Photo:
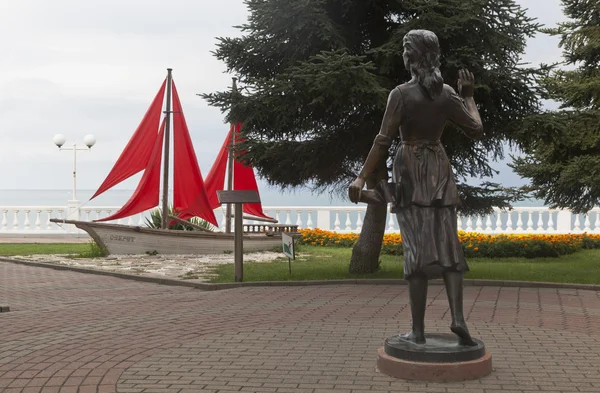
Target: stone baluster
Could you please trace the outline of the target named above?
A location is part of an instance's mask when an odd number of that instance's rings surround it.
[[[50,220],[52,215],[52,211],[53,210],[49,209],[47,210],[46,211],[47,215],[46,224],[46,230],[50,231],[55,229],[54,228],[52,221],[51,223]]]
[[[363,225],[362,218],[362,213],[360,210],[356,212],[358,213],[357,214],[356,231],[359,232],[362,230],[362,223]]]
[[[516,232],[518,233],[522,233],[523,231],[523,230],[522,212],[523,211],[517,211],[517,218],[518,216]]]
[[[4,209],[3,208],[2,215],[2,219],[0,231],[7,231],[8,229],[8,210]]]
[[[388,226],[387,231],[390,232],[394,232],[395,230],[394,214],[391,214],[390,212],[389,217]]]
[[[41,229],[41,214],[42,210],[37,210],[36,208],[36,214],[35,227],[36,231],[40,231]]]
[[[483,223],[484,233],[492,233],[493,231],[493,223],[492,225],[493,220],[492,215],[490,215],[486,214],[483,218]]]
[[[548,210],[548,216],[547,229],[544,231],[547,232],[553,233],[556,232],[556,231],[554,227],[554,221],[553,217],[554,213],[552,210]]]
[[[581,233],[582,231],[580,223],[580,219],[579,215],[576,215],[575,217],[575,221],[574,232],[577,233]]]
[[[512,211],[507,211],[507,217],[505,233],[512,233],[514,232],[512,218]]]
[[[483,232],[482,223],[482,217],[480,214],[477,218],[476,223],[476,232],[480,233]]]
[[[296,225],[297,225],[299,229],[303,228],[301,215],[302,213],[302,211],[301,210],[297,210],[297,216]]]
[[[533,223],[533,218],[532,220],[533,212],[531,211],[528,212],[527,228],[527,232],[530,233],[534,232]],[[539,218],[538,219],[539,221]]]
[[[335,232],[340,231],[341,227],[340,229],[341,222],[340,224],[339,210],[337,208],[335,211],[334,229]]]
[[[350,216],[350,210],[346,211],[345,232],[346,231],[350,232],[352,230]]]
[[[591,232],[591,224],[589,216],[589,213],[585,215],[585,217],[584,232],[589,233]]]
[[[600,234],[600,210],[596,210],[595,213],[595,221],[594,228],[595,226],[593,233],[596,234]]]
[[[312,210],[308,210],[308,215],[306,228],[310,230],[314,229],[313,228],[312,214]]]
[[[221,226],[220,224],[221,231],[225,231],[226,225],[226,212],[222,209],[222,215]]]
[[[24,229],[27,231],[31,230],[30,229],[30,221],[29,216],[30,210],[24,210],[25,216],[24,225]]]
[[[501,211],[499,210],[497,211],[496,212],[496,217],[495,232],[498,233],[502,233],[503,231],[502,226],[501,215]]]
[[[544,221],[544,212],[543,210],[539,210],[538,213],[537,225],[536,226],[535,233],[541,234],[546,233]]]
[[[285,217],[285,225],[291,225],[291,210],[286,210]]]
[[[472,223],[472,218],[470,215],[467,219],[466,226],[466,232],[473,232]]]

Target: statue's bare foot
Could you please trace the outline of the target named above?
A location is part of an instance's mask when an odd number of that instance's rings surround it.
[[[418,333],[414,331],[410,331],[412,332],[402,335],[400,335],[400,338],[406,341],[410,341],[417,344],[425,344],[426,342],[425,338],[424,333]]]
[[[463,346],[475,346],[479,345],[472,339],[465,322],[460,323],[453,323],[451,326],[451,331],[459,337],[459,344]]]

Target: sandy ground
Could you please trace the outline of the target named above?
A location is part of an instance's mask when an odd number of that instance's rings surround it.
[[[158,255],[154,256],[146,255],[112,255],[102,258],[72,258],[65,255],[44,255],[16,256],[11,258],[16,259],[93,269],[132,274],[158,276],[169,278],[186,279],[203,282],[208,282],[214,275],[214,267],[221,264],[229,264],[234,262],[234,254],[217,254],[215,255]],[[248,253],[244,255],[244,262],[269,262],[280,258],[284,261],[282,253],[274,252],[260,252],[258,253]]]

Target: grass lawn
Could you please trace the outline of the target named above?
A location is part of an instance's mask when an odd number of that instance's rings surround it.
[[[244,281],[272,281],[327,280],[361,278],[403,278],[403,257],[382,255],[380,271],[369,275],[349,275],[348,268],[351,252],[351,248],[330,248],[307,246],[301,246],[297,251],[297,259],[292,262],[292,275],[289,274],[287,257],[270,263],[244,263]],[[468,260],[471,270],[464,278],[472,279],[511,280],[526,281],[600,284],[600,250],[584,250],[576,253],[556,258],[540,258],[536,259],[514,258],[473,258]],[[216,266],[218,275],[212,282],[234,282],[233,264]]]
[[[90,255],[95,247],[90,244],[92,243],[0,243],[0,256],[17,256],[39,254],[70,254],[78,256],[85,256]]]

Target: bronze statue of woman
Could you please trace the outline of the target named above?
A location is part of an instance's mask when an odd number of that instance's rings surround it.
[[[367,201],[361,195],[366,179],[382,160],[386,160],[393,140],[399,133],[401,138],[393,163],[394,198],[393,203],[401,233],[404,253],[404,275],[408,282],[412,319],[412,331],[400,337],[419,344],[425,343],[424,318],[427,301],[428,279],[443,277],[446,287],[452,319],[451,329],[459,338],[459,343],[463,345],[476,345],[471,337],[463,315],[463,274],[469,270],[457,233],[457,215],[456,208],[460,201],[453,172],[440,138],[448,120],[457,125],[471,138],[479,137],[482,132],[482,123],[473,98],[474,84],[473,74],[466,70],[459,71],[458,88],[459,96],[450,85],[445,85],[439,69],[440,50],[437,36],[433,32],[425,30],[412,30],[406,34],[403,41],[405,66],[410,70],[412,77],[410,81],[394,88],[390,93],[381,127],[359,175],[349,188],[349,197],[352,202]]]

